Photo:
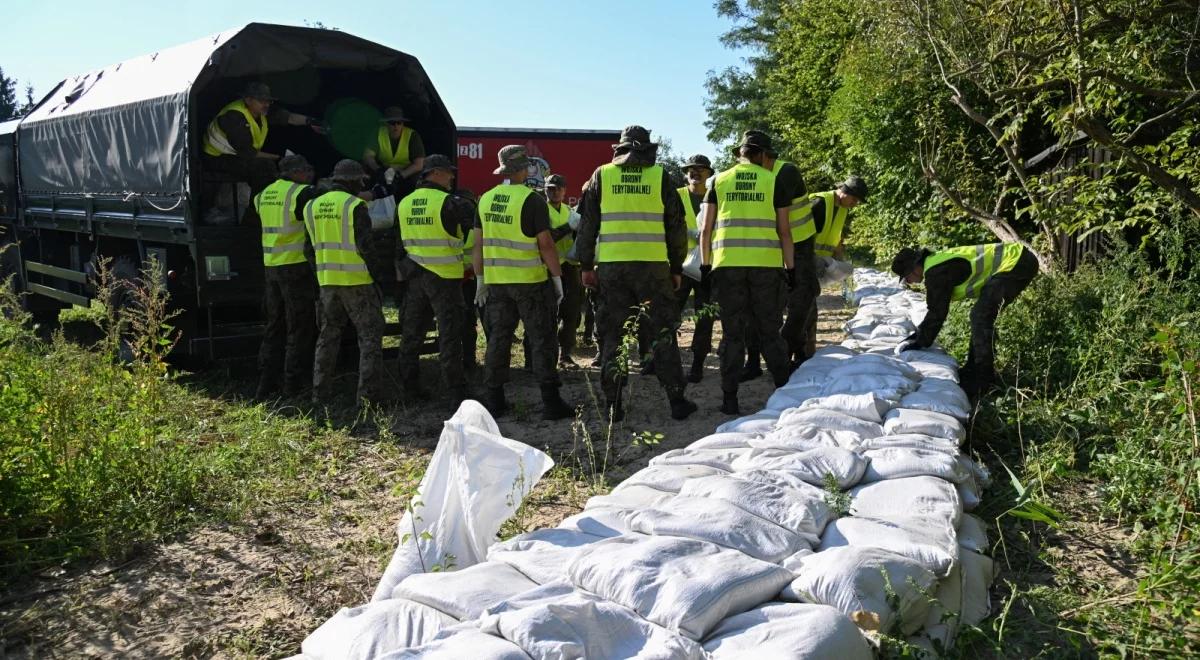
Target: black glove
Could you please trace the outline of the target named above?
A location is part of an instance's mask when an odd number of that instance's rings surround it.
[[[796,274],[794,266],[793,268],[785,269],[787,285],[788,290],[791,291],[795,289],[796,283]]]
[[[374,199],[381,199],[389,194],[387,188],[382,184],[375,184],[371,189],[371,193]]]
[[[711,279],[712,265],[702,264],[699,268],[701,276],[701,284],[707,286],[711,284]]]

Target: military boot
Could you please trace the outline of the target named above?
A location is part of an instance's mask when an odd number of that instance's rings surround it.
[[[730,415],[740,415],[740,409],[739,411],[737,392],[733,392],[723,391],[723,402],[719,412]]]
[[[506,414],[509,408],[508,402],[506,401],[503,388],[489,388],[483,402],[486,409],[491,413],[493,417],[500,417]]]
[[[560,395],[558,386],[542,386],[541,390],[543,405],[542,420],[558,420],[573,417],[575,413],[575,409],[563,400]]]
[[[702,381],[704,369],[704,357],[697,354],[693,356],[693,361],[686,379],[692,383],[698,383]]]
[[[763,374],[760,363],[760,355],[756,352],[749,352],[747,358],[747,362],[739,373],[738,378],[738,382],[745,382],[753,380],[761,376]]]
[[[683,420],[698,410],[698,406],[693,402],[680,395],[670,401],[670,413],[672,418],[676,420]]]

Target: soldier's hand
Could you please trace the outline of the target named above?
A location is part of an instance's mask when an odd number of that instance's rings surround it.
[[[673,290],[677,291],[681,288],[682,282],[682,276],[678,274],[671,275],[673,286]]]
[[[556,296],[556,304],[561,304],[564,296],[563,284],[561,276],[552,276],[552,280]]]
[[[795,289],[796,283],[796,274],[794,266],[793,268],[785,269],[787,285],[788,290],[791,291]]]
[[[482,282],[478,282],[474,301],[476,306],[481,307],[485,305],[487,298],[488,290],[488,285]]]
[[[708,287],[711,283],[712,266],[708,264],[702,264],[699,269],[701,276],[701,284]]]
[[[583,286],[590,289],[596,288],[598,284],[598,279],[594,270],[590,270],[581,272],[581,278]]]

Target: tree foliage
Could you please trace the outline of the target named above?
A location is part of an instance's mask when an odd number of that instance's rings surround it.
[[[1122,231],[1150,243],[1167,227],[1200,219],[1200,173],[1195,159],[1200,92],[1196,87],[1200,3],[1196,0],[886,0],[827,3],[811,0],[719,0],[716,10],[734,21],[724,43],[753,51],[744,67],[709,73],[710,139],[724,141],[753,126],[772,132],[815,187],[828,186],[852,170],[867,177],[874,191],[870,203],[858,210],[855,235],[883,256],[902,243],[950,244],[986,240],[1020,241],[1035,248],[1050,267],[1061,232]]]

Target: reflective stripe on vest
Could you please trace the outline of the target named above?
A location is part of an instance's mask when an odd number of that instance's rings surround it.
[[[358,205],[366,203],[359,198],[344,191],[334,190],[321,195],[307,204],[304,211],[306,227],[315,252],[317,280],[320,286],[349,286],[371,284],[373,280],[365,263],[357,252],[353,226],[353,214]]]
[[[523,184],[501,184],[486,192],[480,200],[478,210],[482,225],[483,281],[487,284],[541,283],[548,279],[547,271],[541,259],[537,239],[525,236],[521,228],[521,212],[526,199],[534,192]]]
[[[788,207],[788,218],[793,243],[797,243],[807,239],[816,233],[815,223],[811,213],[812,200],[802,195],[792,199]],[[772,170],[772,174],[778,175],[784,166],[792,163],[776,158]]]
[[[400,237],[409,259],[444,279],[462,279],[464,274],[463,253],[463,238],[446,233],[441,214],[448,193],[436,188],[419,188],[402,199],[397,208]]]
[[[262,149],[267,137],[269,125],[266,117],[256,120],[242,99],[230,103],[223,107],[208,125],[203,151],[210,156],[231,155],[236,155],[236,151],[230,143],[227,136],[218,124],[218,118],[230,111],[236,111],[243,115],[248,123],[251,134],[253,148],[257,151]]]
[[[774,174],[762,167],[748,163],[740,163],[732,168],[717,175],[715,186],[717,205],[717,216],[712,239],[712,254],[713,268],[730,267],[756,267],[783,268],[781,241],[778,235],[774,202]]]
[[[277,267],[305,262],[304,249],[306,231],[303,223],[295,219],[296,198],[308,185],[283,179],[279,179],[267,187],[254,198],[255,207],[261,220],[263,259],[265,267]]]
[[[548,203],[548,207],[551,229],[556,229],[568,224],[571,213],[571,208],[564,203],[560,204],[559,209],[555,209],[553,205]],[[565,237],[556,242],[556,251],[558,252],[560,263],[568,263],[567,255],[571,248],[574,242],[572,235],[568,233]]]
[[[931,255],[924,260],[924,271],[952,259],[959,258],[965,259],[970,263],[971,272],[967,279],[952,290],[951,300],[960,300],[979,297],[983,287],[993,275],[1011,270],[1016,264],[1025,249],[1018,243],[998,243],[951,248]]]
[[[836,205],[836,191],[827,191],[811,195],[810,200],[814,203],[819,199],[824,201],[824,213],[823,226],[815,241],[814,250],[816,256],[832,257],[836,248],[840,244],[845,221],[848,215],[848,209]]]
[[[667,262],[665,231],[663,221],[664,206],[662,195],[663,170],[661,166],[624,166],[608,164],[600,167],[600,226],[596,259],[597,263],[616,262]]]
[[[697,239],[693,238],[693,234],[698,235],[698,221],[696,213],[693,207],[689,191],[686,186],[677,189],[685,212],[685,220],[688,230],[688,247],[689,251],[694,249],[698,243]]]
[[[402,132],[394,152],[392,146],[392,140],[387,126],[381,126],[378,133],[378,142],[379,150],[376,158],[382,166],[398,169],[402,169],[411,164],[409,149],[413,130],[406,126],[402,127]]]

